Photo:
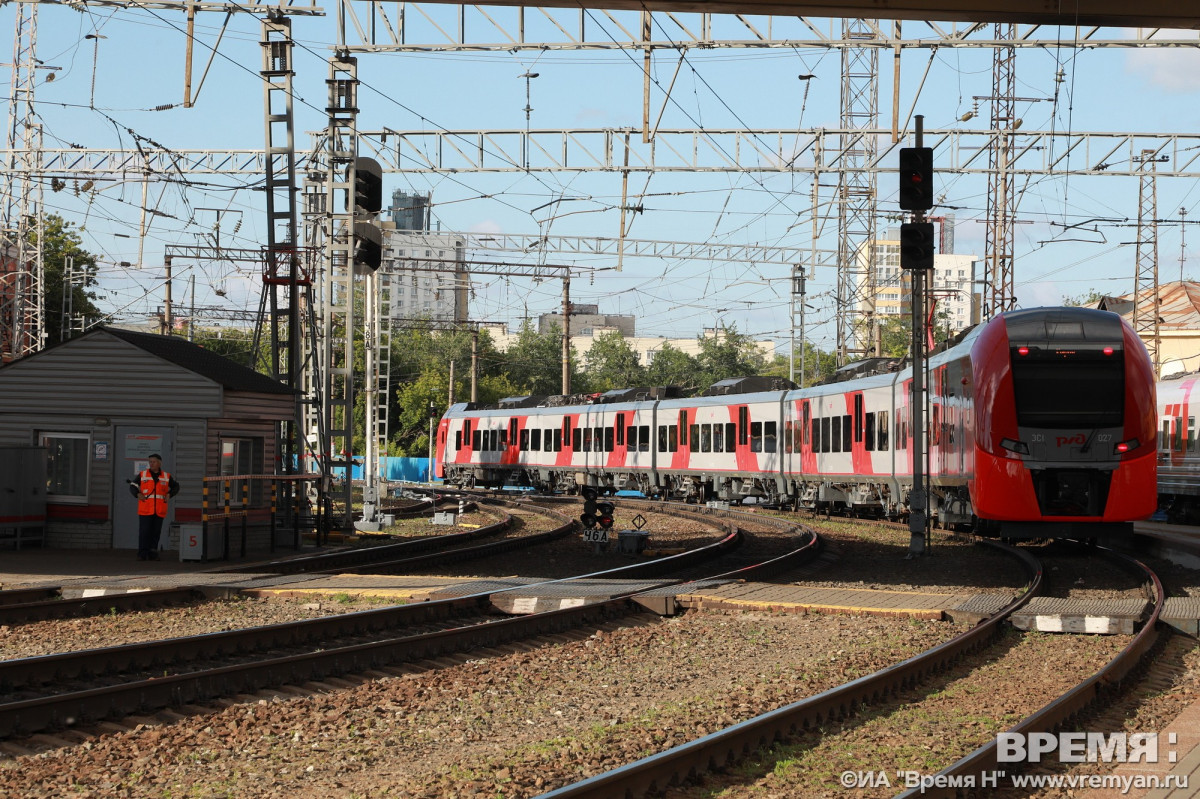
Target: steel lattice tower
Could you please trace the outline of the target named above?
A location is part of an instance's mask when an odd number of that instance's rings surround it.
[[[1160,367],[1160,295],[1159,291],[1156,168],[1159,159],[1154,150],[1143,150],[1141,157],[1135,157],[1135,162],[1140,164],[1137,240],[1133,315],[1132,319],[1134,330],[1146,345],[1156,376]]]
[[[37,27],[37,4],[21,3],[15,7],[16,22],[6,142],[9,154],[3,186],[3,228],[0,235],[0,322],[0,357],[5,361],[26,356],[41,349],[45,340],[44,315],[44,266],[43,253],[44,225],[41,182],[36,179],[41,147],[41,128],[36,122],[34,104]]]
[[[1015,214],[1015,191],[1008,170],[1013,158],[1013,134],[1015,130],[1015,47],[998,46],[994,49],[991,130],[993,138],[989,152],[988,195],[988,215],[985,248],[985,268],[988,274],[983,305],[984,317],[992,317],[1015,307],[1015,293],[1013,267],[1013,226]],[[1016,25],[1000,23],[996,25],[995,39],[999,42],[1015,40]]]
[[[851,354],[865,355],[869,350],[874,322],[875,275],[874,252],[875,246],[876,174],[870,167],[875,163],[877,149],[875,137],[868,133],[878,127],[878,47],[847,47],[841,51],[841,128],[839,176],[837,191],[839,244],[838,251],[836,335],[838,365],[843,365]],[[876,20],[848,19],[844,21],[844,39],[870,42],[878,37]],[[861,303],[866,312],[865,324],[854,326],[852,316]],[[853,349],[847,343],[854,340]]]
[[[326,135],[325,164],[319,174],[323,180],[323,210],[318,219],[324,226],[324,255],[321,306],[323,420],[327,428],[319,446],[325,465],[324,474],[331,475],[334,468],[344,467],[346,475],[343,493],[344,511],[343,528],[352,528],[351,473],[353,462],[355,287],[353,258],[354,192],[356,178],[358,93],[357,59],[337,50],[329,61],[327,113],[329,126]]]

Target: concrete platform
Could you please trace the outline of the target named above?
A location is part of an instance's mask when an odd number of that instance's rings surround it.
[[[865,589],[819,587],[767,583],[737,582],[693,592],[679,594],[675,599],[681,606],[692,608],[753,609],[776,612],[811,613],[833,613],[901,617],[938,620],[950,618],[949,611],[973,598],[968,594],[951,594]]]
[[[1096,634],[1119,634],[1132,635],[1149,616],[1152,607],[1149,601],[1137,598],[1117,599],[1079,599],[1048,597],[1034,597],[1026,606],[1011,616],[1011,623],[1018,629],[1030,631]]]

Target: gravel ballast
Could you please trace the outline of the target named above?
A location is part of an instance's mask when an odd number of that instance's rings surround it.
[[[831,616],[691,613],[671,620],[645,615],[638,623],[596,633],[578,640],[392,679],[374,680],[344,691],[239,705],[167,725],[105,735],[86,745],[0,762],[0,796],[287,796],[529,796],[677,744],[842,683],[919,652],[954,635],[959,629],[945,623]]]

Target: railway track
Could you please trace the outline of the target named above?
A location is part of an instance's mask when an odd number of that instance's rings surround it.
[[[952,662],[994,640],[1005,620],[1040,591],[1043,576],[1040,565],[1030,562],[1033,576],[1023,595],[989,619],[952,640],[905,661],[846,684],[621,767],[544,794],[545,798],[574,797],[644,796],[680,784],[710,769],[726,767],[765,747],[873,705],[945,669]],[[1138,666],[1156,639],[1156,624],[1164,599],[1161,583],[1153,572],[1129,557],[1106,551],[1104,555],[1141,574],[1155,603],[1152,617],[1134,639],[1106,666],[1009,730],[1022,733],[1048,732],[1093,703],[1105,688],[1116,684]],[[952,796],[958,792],[953,786],[981,785],[982,775],[997,769],[995,739],[936,774],[928,775],[929,783],[902,795],[907,796]]]
[[[14,699],[0,704],[0,737],[34,734],[157,709],[211,701],[276,686],[324,679],[332,675],[360,673],[402,662],[431,658],[607,623],[613,619],[646,612],[631,593],[608,601],[505,619],[490,617],[492,591],[449,600],[407,605],[263,627],[0,662],[0,691]],[[727,523],[722,537],[705,547],[654,561],[604,570],[580,578],[646,578],[647,574],[692,569],[707,560],[717,560],[740,540],[741,532]],[[810,533],[793,552],[739,569],[736,576],[764,576],[809,560],[819,549],[819,539]],[[683,581],[686,577],[666,576],[651,587],[660,588]],[[709,569],[710,579],[733,579],[728,570]]]
[[[250,572],[278,575],[341,573],[388,573],[427,568],[474,559],[533,546],[564,537],[578,526],[573,520],[547,509],[527,508],[531,512],[554,517],[558,525],[550,531],[481,544],[475,542],[502,534],[512,526],[513,516],[503,512],[495,523],[475,529],[329,553],[266,562],[217,571],[233,575]],[[0,591],[0,625],[91,615],[110,612],[129,612],[203,601],[214,593],[199,587],[186,587],[156,590],[139,590],[126,593],[107,593],[100,596],[64,597],[62,586]]]

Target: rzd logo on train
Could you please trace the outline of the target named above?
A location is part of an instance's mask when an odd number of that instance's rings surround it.
[[[1074,436],[1067,437],[1065,436],[1060,436],[1056,437],[1056,446],[1060,448],[1066,445],[1084,445],[1086,442],[1086,437],[1081,433]]]

